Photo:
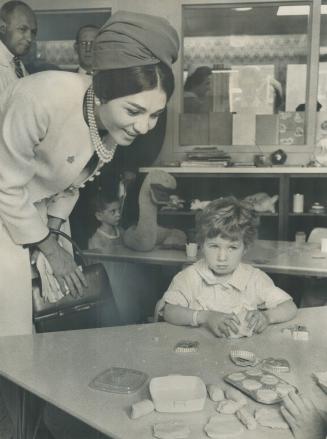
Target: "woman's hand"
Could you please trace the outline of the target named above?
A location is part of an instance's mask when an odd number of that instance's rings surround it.
[[[289,425],[296,439],[325,439],[327,431],[326,422],[318,410],[311,401],[306,398],[302,397],[294,392],[292,392],[283,398],[284,405],[281,407],[281,411],[285,419]]]
[[[215,311],[203,311],[204,318],[201,322],[201,314],[198,319],[200,324],[206,325],[216,336],[221,337],[230,337],[230,331],[236,334],[238,333],[238,326],[240,322],[237,316],[233,313],[229,314]]]
[[[259,310],[252,310],[248,312],[245,318],[245,319],[248,323],[248,328],[253,330],[254,333],[260,333],[264,331],[269,325],[269,320],[266,314],[263,312]]]
[[[69,293],[75,297],[79,295],[82,296],[84,288],[88,286],[84,275],[73,259],[73,256],[60,246],[54,236],[50,235],[47,239],[38,244],[39,249],[44,253],[50,264],[54,275],[60,286],[61,291],[65,294]]]

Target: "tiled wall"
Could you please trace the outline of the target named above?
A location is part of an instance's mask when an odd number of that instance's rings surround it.
[[[78,64],[77,54],[74,49],[74,40],[58,40],[56,41],[41,41],[37,42],[37,55],[38,59],[48,63],[57,65],[57,66],[66,68],[71,67],[72,68]]]
[[[202,37],[188,37],[184,38],[184,63],[186,70],[191,63],[200,64],[215,64],[219,63],[230,64],[237,64],[243,61],[261,64],[269,61],[287,58],[289,62],[293,59],[295,60],[307,54],[307,35],[283,35],[255,36],[245,35],[243,36]]]

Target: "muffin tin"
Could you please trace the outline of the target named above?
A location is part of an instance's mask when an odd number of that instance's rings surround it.
[[[224,377],[225,381],[238,389],[256,401],[265,404],[275,404],[282,401],[282,397],[286,395],[291,391],[297,391],[297,388],[286,381],[273,374],[274,373],[267,372],[258,368],[253,368],[249,369],[245,369],[229,374]]]

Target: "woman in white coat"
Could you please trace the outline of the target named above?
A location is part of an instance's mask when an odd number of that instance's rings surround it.
[[[20,80],[0,96],[0,300],[0,335],[24,334],[32,332],[31,280],[29,254],[30,249],[37,248],[47,257],[62,293],[81,294],[85,278],[70,254],[59,245],[55,236],[49,233],[49,226],[59,228],[68,218],[77,200],[79,189],[99,174],[103,165],[112,159],[117,144],[129,146],[138,135],[145,133],[153,128],[173,91],[174,83],[171,65],[177,58],[179,45],[177,33],[164,18],[121,11],[113,15],[100,30],[94,42],[93,55],[93,80],[88,76],[65,72],[42,72]]]
[[[32,291],[29,251],[36,249],[43,253],[51,266],[55,278],[63,294],[81,294],[86,280],[70,253],[60,246],[54,235],[50,234],[49,227],[60,228],[68,218],[78,198],[79,189],[99,174],[103,165],[111,160],[115,152],[116,145],[130,146],[138,135],[146,133],[154,127],[174,89],[174,81],[171,66],[178,56],[179,42],[177,33],[165,19],[148,15],[121,11],[114,14],[99,31],[95,39],[93,49],[93,77],[60,71],[43,72],[21,79],[0,96],[0,329],[1,336],[7,335],[28,334],[32,332]],[[12,397],[12,387],[0,382],[15,425],[15,408],[8,395]]]

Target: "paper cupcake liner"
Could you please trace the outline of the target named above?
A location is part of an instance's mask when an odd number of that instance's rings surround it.
[[[256,356],[253,352],[241,350],[232,350],[230,353],[230,357],[233,362],[238,365],[241,366],[247,367],[256,365],[258,362],[258,360]]]

